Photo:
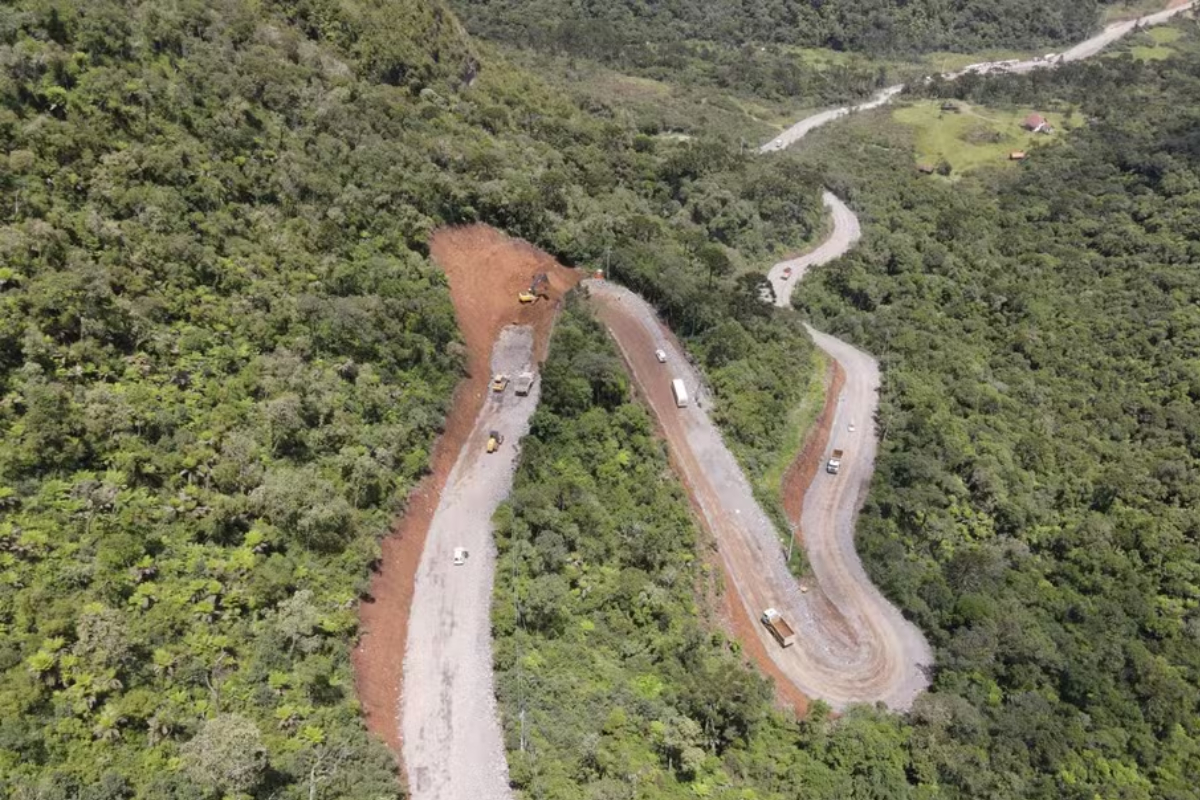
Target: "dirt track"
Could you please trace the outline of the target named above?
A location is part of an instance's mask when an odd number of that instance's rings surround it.
[[[857,470],[847,469],[833,494],[819,499],[813,518],[838,515],[837,535],[827,535],[817,523],[805,536],[814,568],[818,587],[804,595],[787,567],[774,527],[754,499],[752,489],[703,407],[676,408],[670,389],[670,380],[682,377],[690,394],[699,395],[700,379],[673,338],[665,335],[651,307],[627,289],[603,282],[586,283],[601,318],[615,337],[638,385],[668,438],[673,459],[715,539],[729,578],[747,616],[756,621],[766,607],[779,608],[797,631],[797,645],[783,650],[762,625],[754,625],[755,634],[776,668],[768,671],[783,677],[805,693],[839,708],[851,703],[883,701],[893,708],[907,708],[927,683],[923,669],[932,660],[921,633],[899,615],[869,583],[853,551],[853,518],[870,477],[873,441],[869,433],[861,433],[864,464]],[[877,380],[857,383],[856,392],[873,397]],[[660,347],[668,352],[668,363],[659,364],[652,353]],[[805,499],[807,519],[811,495]]]

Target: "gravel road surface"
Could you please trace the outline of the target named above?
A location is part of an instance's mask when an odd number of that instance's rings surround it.
[[[516,442],[528,431],[529,420],[538,403],[540,383],[536,382],[528,397],[516,397],[512,382],[502,394],[489,393],[470,437],[449,476],[428,533],[417,574],[409,626],[400,714],[403,736],[403,755],[414,800],[500,800],[511,797],[502,731],[494,694],[490,632],[490,615],[495,557],[491,520],[494,511],[510,492],[517,458]],[[533,363],[533,329],[511,326],[503,329],[492,353],[492,371],[515,376]],[[487,437],[494,428],[506,438],[498,453],[485,453]],[[465,547],[470,554],[464,566],[453,566],[454,548]]]
[[[750,485],[702,405],[677,408],[670,390],[670,380],[681,377],[693,397],[705,398],[699,374],[687,361],[683,350],[658,321],[654,311],[644,300],[622,287],[601,281],[587,281],[586,285],[601,318],[616,340],[640,390],[666,433],[675,463],[714,536],[731,581],[748,614],[756,621],[767,607],[777,607],[797,631],[797,644],[781,649],[763,625],[756,631],[779,670],[808,696],[819,697],[839,709],[850,703],[881,701],[895,709],[906,709],[927,683],[923,668],[933,661],[922,636],[871,586],[853,550],[853,519],[870,477],[869,453],[864,452],[861,469],[847,468],[820,513],[837,517],[836,535],[823,536],[830,541],[807,546],[829,567],[813,571],[819,586],[805,595],[786,566],[783,551],[773,525],[755,501]],[[873,381],[859,381],[856,392],[873,397],[878,384],[877,370]],[[868,423],[859,435],[864,441],[855,447],[874,449]],[[667,364],[658,364],[653,351],[660,347],[668,353]]]
[[[782,307],[789,307],[792,290],[803,278],[810,267],[822,265],[843,255],[861,238],[861,228],[857,217],[842,200],[828,190],[822,196],[823,203],[829,211],[833,222],[833,229],[828,237],[818,247],[804,255],[777,263],[770,269],[768,276],[776,297],[776,304]],[[790,273],[785,276],[790,267]]]

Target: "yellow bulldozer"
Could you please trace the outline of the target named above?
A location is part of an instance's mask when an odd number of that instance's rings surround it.
[[[535,302],[538,298],[549,298],[549,284],[547,272],[535,273],[532,278],[529,288],[520,292],[518,296],[519,302],[523,304]]]
[[[504,436],[497,431],[493,430],[489,434],[486,447],[487,453],[495,453],[504,442]]]

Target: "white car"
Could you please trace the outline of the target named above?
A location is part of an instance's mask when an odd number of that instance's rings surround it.
[[[667,359],[667,356],[664,350],[660,349],[656,349],[655,354],[656,360],[660,363],[665,363]]]
[[[454,549],[453,560],[453,564],[457,566],[465,564],[466,561],[469,556],[468,551],[462,547],[457,547]]]

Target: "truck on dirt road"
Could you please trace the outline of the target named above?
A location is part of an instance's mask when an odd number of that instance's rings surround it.
[[[779,612],[774,608],[768,608],[763,613],[761,620],[762,624],[768,629],[780,645],[785,648],[795,644],[795,632]]]
[[[678,408],[684,408],[688,406],[689,402],[688,394],[685,387],[683,380],[677,378],[672,380],[671,387],[675,402]]]
[[[826,471],[830,474],[837,475],[840,469],[843,455],[843,450],[839,449],[834,449],[832,452],[830,457],[827,462]]]
[[[531,390],[534,380],[534,376],[532,372],[522,372],[517,377],[515,381],[515,394],[518,396],[527,396]]]
[[[498,372],[493,378],[491,385],[491,392],[500,393],[504,392],[509,382],[509,376]]]
[[[487,453],[495,453],[504,442],[504,438],[502,434],[495,430],[490,431],[486,447]]]

